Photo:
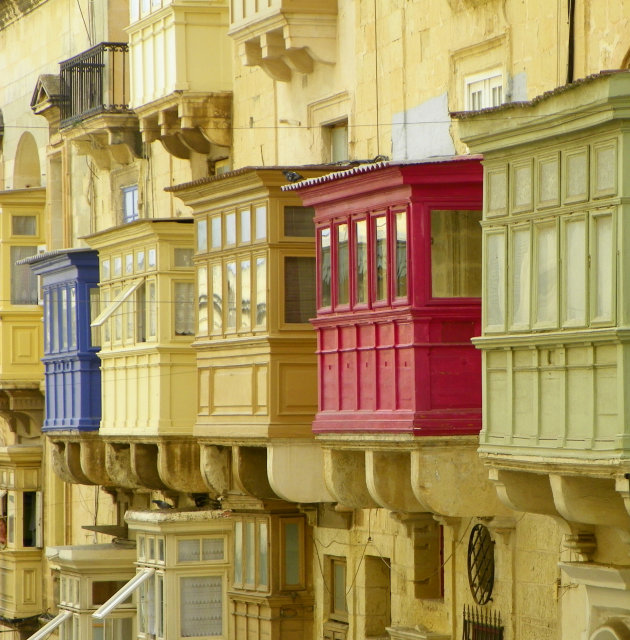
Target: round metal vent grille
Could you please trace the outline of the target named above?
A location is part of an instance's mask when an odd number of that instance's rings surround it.
[[[468,548],[468,557],[467,562],[469,583],[472,595],[476,603],[480,605],[486,604],[491,598],[494,580],[494,544],[487,528],[481,524],[476,524],[471,531]]]

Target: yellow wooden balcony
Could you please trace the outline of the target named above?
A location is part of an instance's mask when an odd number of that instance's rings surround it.
[[[316,338],[309,321],[315,314],[315,252],[313,210],[303,206],[295,194],[279,190],[288,181],[280,168],[245,168],[219,177],[174,188],[176,195],[193,208],[196,232],[196,257],[198,322],[196,339],[198,400],[195,434],[226,438],[312,437],[311,424],[317,405]],[[323,169],[297,168],[306,177],[321,175]]]
[[[192,243],[193,227],[191,219],[148,220],[143,219],[87,237],[91,246],[99,251],[100,275],[100,309],[93,319],[93,330],[100,330],[102,373],[102,417],[100,435],[135,436],[191,434],[195,416],[195,353],[190,347],[194,334],[194,276],[192,262]]]
[[[138,115],[144,142],[150,142],[159,139],[170,153],[180,158],[190,158],[192,151],[217,157],[226,157],[231,137],[232,44],[227,36],[228,22],[228,0],[154,0],[150,3],[139,0],[132,0],[130,4],[131,20],[128,29],[131,67],[130,82],[132,107]]]
[[[236,43],[238,53],[244,66],[259,66],[275,80],[289,82],[294,71],[305,75],[313,71],[315,63],[335,64],[336,58],[337,0],[323,0],[319,2],[308,0],[247,0],[232,3],[230,34]]]

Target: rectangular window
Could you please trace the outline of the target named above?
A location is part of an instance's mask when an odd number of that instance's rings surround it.
[[[234,524],[234,584],[239,585],[243,584],[243,521],[236,521]]]
[[[51,290],[50,299],[50,303],[52,320],[51,327],[51,349],[54,354],[59,351],[60,316],[59,311],[59,289],[56,288]]]
[[[286,323],[307,323],[315,314],[316,307],[315,300],[315,258],[309,257],[286,257],[284,261],[284,304],[285,308],[284,319]]]
[[[580,218],[567,220],[564,225],[564,247],[563,276],[565,293],[564,297],[563,324],[567,326],[583,326],[586,322],[587,262],[587,235],[586,220],[582,217]]]
[[[101,281],[104,281],[109,280],[110,276],[110,261],[108,258],[107,260],[103,260],[101,263]]]
[[[120,277],[122,274],[122,260],[121,256],[115,256],[113,259],[113,276],[116,277]]]
[[[256,258],[256,326],[263,327],[266,325],[266,319],[267,311],[266,307],[267,291],[266,292],[267,284],[266,258],[262,257]]]
[[[33,236],[37,235],[37,218],[34,216],[26,216],[14,215],[11,217],[12,227],[12,235],[17,236]]]
[[[320,307],[331,307],[331,245],[330,228],[322,228],[319,233],[320,237],[320,267],[319,271],[320,285]]]
[[[125,255],[125,274],[128,275],[133,273],[133,263],[134,258],[132,253]]]
[[[229,213],[225,215],[225,235],[226,233],[225,241],[226,245],[234,245],[236,242],[236,213]]]
[[[179,268],[189,268],[193,266],[193,250],[188,248],[174,248],[174,267]]]
[[[432,210],[431,215],[431,271],[432,297],[437,298],[468,297],[481,297],[481,226],[481,211]]]
[[[281,548],[282,552],[281,561],[281,588],[285,590],[294,589],[300,589],[304,587],[303,567],[304,563],[303,557],[304,523],[301,518],[283,518],[281,521]]]
[[[250,330],[251,326],[251,260],[242,260],[240,264],[241,292],[241,299],[240,314],[241,312],[240,325],[242,330]]]
[[[284,206],[284,235],[288,237],[314,237],[315,233],[314,218],[315,212],[313,207],[295,206]]]
[[[536,316],[535,321],[537,325],[553,326],[557,323],[558,315],[558,263],[557,230],[555,223],[535,225],[536,273]]]
[[[342,121],[331,125],[327,125],[325,128],[327,131],[329,139],[331,163],[347,161],[349,157],[348,150],[348,125],[347,121]]]
[[[236,328],[236,262],[228,262],[226,265],[227,300],[227,312],[226,327],[228,330]]]
[[[215,264],[211,266],[212,280],[212,299],[213,303],[212,308],[212,328],[213,334],[221,333],[223,328],[223,297],[221,265],[219,264]]]
[[[336,226],[337,232],[336,245],[337,243],[337,304],[341,305],[349,303],[349,249],[348,224],[340,224]]]
[[[466,110],[477,110],[499,106],[503,103],[503,78],[501,72],[496,70],[488,73],[475,75],[470,77],[465,80],[466,94]]]
[[[213,637],[223,635],[223,581],[221,576],[196,576],[180,578],[180,637]]]
[[[147,292],[147,337],[156,337],[157,333],[157,311],[156,288],[155,282],[149,282],[146,284]]]
[[[136,291],[136,308],[135,312],[136,332],[136,342],[146,342],[146,311],[147,307],[146,302],[146,285],[144,282]]]
[[[374,219],[375,265],[374,281],[376,287],[375,296],[376,301],[385,301],[387,298],[387,263],[388,259],[387,236],[387,224],[385,216],[379,216]]]
[[[256,583],[256,578],[255,565],[256,559],[255,548],[255,525],[254,521],[246,521],[245,524],[244,554],[245,568],[245,584],[249,586],[254,587]]]
[[[125,303],[124,307],[125,323],[124,321],[125,331],[125,341],[130,342],[134,341],[135,319],[135,307],[133,299],[128,299]]]
[[[41,518],[42,514],[41,493],[33,491],[26,491],[22,493],[23,503],[23,522],[22,533],[23,535],[22,546],[26,548],[31,547],[42,547],[41,534]]]
[[[407,216],[406,212],[399,212],[395,214],[396,234],[396,247],[395,251],[396,265],[396,297],[401,298],[407,296]]]
[[[255,208],[256,234],[255,236],[256,240],[266,239],[267,215],[267,209],[266,205],[260,205]]]
[[[198,253],[205,253],[207,250],[207,219],[199,219],[196,226],[197,232],[197,249]]]
[[[190,282],[176,282],[174,285],[174,300],[175,304],[174,315],[174,323],[175,335],[182,336],[189,336],[194,335],[194,283]]]
[[[485,240],[486,261],[485,294],[487,302],[484,307],[486,314],[486,326],[491,330],[498,330],[503,331],[505,327],[505,283],[506,279],[505,250],[505,236],[504,232],[487,234]]]
[[[140,273],[144,272],[145,268],[145,252],[143,251],[138,251],[136,254],[136,270],[139,274]]]
[[[76,293],[76,289],[73,285],[69,290],[69,294],[70,298],[69,303],[69,316],[68,320],[69,324],[69,347],[72,349],[76,349],[77,345],[77,322]]]
[[[68,346],[68,328],[67,324],[68,312],[68,291],[65,286],[60,289],[61,300],[60,298],[60,319],[61,347],[62,350],[67,350]]]
[[[330,558],[329,568],[331,584],[330,593],[330,603],[329,618],[347,623],[348,613],[346,597],[346,560],[341,558]]]
[[[200,266],[197,271],[197,285],[198,307],[198,312],[197,316],[198,320],[198,335],[208,335],[208,275],[206,266]]]
[[[221,248],[222,244],[222,232],[221,217],[222,216],[218,215],[211,218],[211,249],[217,249]]]
[[[123,223],[127,223],[132,221],[138,219],[139,215],[138,206],[138,185],[131,185],[133,186],[126,187],[122,189],[123,205]]]
[[[368,299],[368,265],[367,242],[367,220],[360,220],[355,223],[355,261],[356,283],[356,302],[359,304],[367,303]]]
[[[249,208],[240,211],[240,239],[241,243],[249,243],[251,240],[251,212]]]
[[[514,229],[512,235],[512,255],[511,286],[512,292],[511,307],[511,322],[513,327],[520,328],[529,327],[530,317],[530,230],[529,226]]]
[[[96,286],[89,289],[90,318],[90,322],[93,322],[100,313],[99,292],[99,288]],[[91,332],[91,346],[96,347],[100,346],[100,338],[99,327],[91,326],[90,330]]]
[[[594,266],[594,278],[593,285],[594,291],[592,317],[593,322],[610,322],[613,318],[613,296],[614,292],[613,283],[613,270],[615,262],[615,252],[613,242],[613,217],[609,214],[593,216],[594,251],[595,255],[592,261]]]
[[[258,522],[258,586],[264,589],[268,587],[268,527],[267,522]]]
[[[24,264],[16,266],[15,262],[37,254],[37,246],[12,246],[10,249],[11,271],[11,303],[15,305],[34,305],[38,304],[38,296],[37,277],[32,271],[29,265]]]
[[[45,354],[49,354],[51,350],[51,340],[53,331],[52,318],[51,296],[51,292],[47,291],[44,295],[45,322],[44,329],[44,348]]]
[[[101,294],[101,298],[102,304],[103,309],[108,309],[110,302],[110,289],[104,289]],[[103,332],[102,337],[104,342],[109,342],[111,338],[110,331],[110,323],[107,321],[103,323]],[[93,330],[98,331],[99,325],[96,325],[96,321],[98,317],[100,317],[102,312],[99,307],[99,312],[96,318],[92,319],[91,325]],[[100,340],[98,342],[100,345]]]

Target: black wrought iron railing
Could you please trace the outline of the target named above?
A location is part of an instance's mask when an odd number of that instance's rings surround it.
[[[503,640],[504,636],[504,628],[502,624],[500,614],[484,609],[465,606],[463,614],[463,633],[462,640]]]
[[[92,115],[104,112],[121,113],[129,112],[128,47],[127,43],[104,42],[60,64],[61,85],[64,92],[64,98],[61,105],[61,126],[66,127]]]

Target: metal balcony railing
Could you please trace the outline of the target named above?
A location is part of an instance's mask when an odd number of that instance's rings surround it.
[[[463,614],[463,631],[462,640],[503,640],[504,636],[504,628],[501,622],[500,614],[484,609],[465,606]]]
[[[61,108],[61,127],[67,127],[87,117],[103,112],[116,113],[129,113],[128,48],[127,43],[104,42],[60,64],[61,85],[65,93]]]

